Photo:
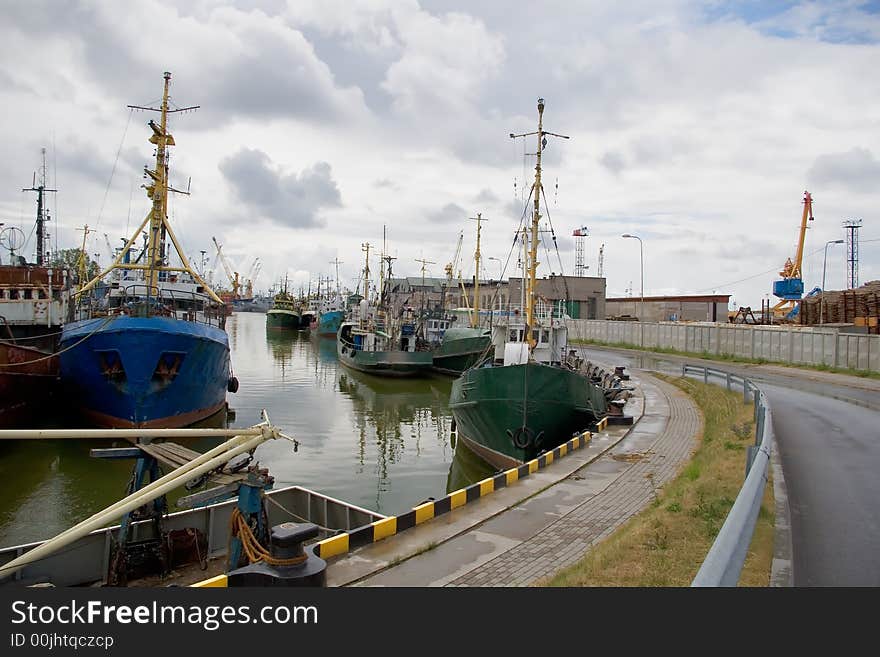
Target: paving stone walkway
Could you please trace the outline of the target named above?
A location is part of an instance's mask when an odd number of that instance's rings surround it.
[[[630,435],[613,450],[568,478],[574,482],[585,480],[598,471],[612,476],[601,490],[595,490],[565,514],[495,557],[445,584],[449,586],[526,586],[536,583],[582,558],[592,545],[608,536],[618,527],[649,504],[655,497],[655,492],[678,473],[695,448],[697,438],[702,428],[702,416],[692,400],[678,388],[650,377],[650,383],[643,381],[645,393],[655,395],[653,410],[646,413]],[[546,511],[547,496],[559,496],[556,485],[518,506],[527,515],[531,506]],[[492,534],[492,520],[478,529],[485,534]],[[658,422],[665,425],[658,431]]]

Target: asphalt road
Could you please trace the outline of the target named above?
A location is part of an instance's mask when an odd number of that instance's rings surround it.
[[[876,382],[780,367],[748,366],[663,355],[654,355],[590,347],[585,354],[598,362],[678,373],[682,362],[698,363],[748,376],[766,393],[772,410],[775,433],[787,488],[791,516],[792,576],[794,586],[880,586],[880,393]]]
[[[880,440],[880,412],[819,395],[765,384],[762,388],[769,400],[788,493],[792,533],[793,585],[798,586],[880,586]]]

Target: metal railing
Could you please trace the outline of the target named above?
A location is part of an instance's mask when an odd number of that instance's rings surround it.
[[[742,386],[744,402],[748,402],[751,393],[754,404],[755,432],[755,444],[748,447],[746,458],[746,477],[741,489],[716,538],[691,584],[692,587],[732,587],[737,586],[752,538],[768,478],[770,461],[774,438],[771,409],[764,393],[748,379],[743,376],[712,368],[682,364],[682,375],[695,374],[702,375],[703,381],[708,384],[710,376],[725,379],[728,390]]]
[[[144,283],[133,283],[120,288],[122,293],[115,298],[116,305],[110,305],[110,290],[101,300],[91,295],[81,300],[78,319],[84,319],[111,314],[124,314],[134,312],[141,316],[167,316],[183,320],[207,324],[224,328],[225,322],[225,314],[220,306],[204,293],[193,290],[182,290],[148,285]]]

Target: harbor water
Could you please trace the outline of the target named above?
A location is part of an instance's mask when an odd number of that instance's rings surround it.
[[[288,441],[271,441],[258,447],[254,458],[275,477],[275,488],[297,484],[387,515],[400,513],[429,498],[437,498],[492,474],[491,469],[463,448],[456,452],[451,434],[452,416],[447,406],[452,379],[440,375],[416,379],[389,379],[370,376],[343,367],[337,360],[335,339],[318,337],[305,332],[267,330],[264,313],[235,312],[227,322],[233,370],[241,385],[237,393],[226,396],[232,413],[226,423],[231,427],[244,427],[259,423],[261,410],[265,408],[272,423],[300,442],[296,453]],[[0,547],[49,538],[124,496],[131,473],[132,460],[96,460],[88,455],[91,448],[114,446],[110,441],[84,440],[52,441],[0,441]],[[58,404],[48,404],[41,427],[79,428],[70,412],[52,413]],[[215,443],[201,439],[187,445],[203,452]],[[222,417],[211,426],[223,426]]]

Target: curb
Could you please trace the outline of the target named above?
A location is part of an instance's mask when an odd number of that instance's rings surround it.
[[[362,527],[320,541],[312,547],[314,554],[322,559],[326,559],[344,554],[353,549],[376,542],[394,535],[488,495],[497,490],[507,487],[554,462],[567,454],[588,444],[591,440],[593,433],[584,432],[550,451],[528,462],[451,493],[439,500],[426,502],[399,516],[391,516]],[[596,427],[601,432],[607,424],[607,418],[603,418]]]

